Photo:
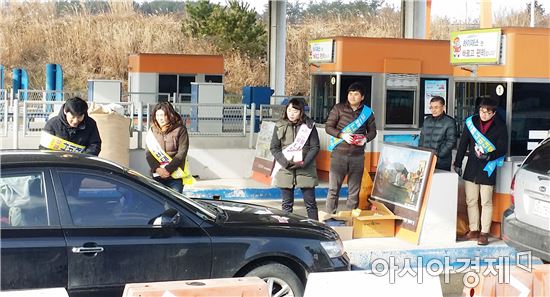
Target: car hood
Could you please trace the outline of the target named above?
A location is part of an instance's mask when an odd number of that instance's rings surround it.
[[[290,213],[287,213],[274,208],[253,204],[229,201],[215,200],[201,200],[205,202],[210,203],[222,209],[225,213],[224,224],[241,224],[269,225],[303,227],[308,227],[327,228],[327,226],[317,221],[310,220],[306,217]]]

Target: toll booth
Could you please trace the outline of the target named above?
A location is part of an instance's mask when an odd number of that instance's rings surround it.
[[[224,79],[224,63],[223,56],[219,55],[193,55],[171,54],[133,54],[129,56],[128,71],[128,83],[129,101],[135,102],[140,101],[145,104],[149,103],[153,104],[159,101],[170,101],[175,103],[184,102],[191,102],[192,86],[190,84],[194,82],[199,83],[207,82],[214,83],[223,83]]]
[[[514,172],[527,155],[540,141],[549,136],[550,120],[550,28],[517,28],[509,27],[453,32],[450,39],[450,60],[453,66],[454,86],[454,112],[461,134],[464,130],[464,119],[477,112],[476,98],[493,98],[499,101],[497,115],[506,121],[508,132],[508,153],[503,166],[497,169],[497,182],[493,199],[493,223],[491,233],[500,237],[500,224],[502,220],[502,213],[511,205],[510,186]]]
[[[368,144],[365,151],[365,171],[375,172],[383,142],[392,142],[414,144],[418,142],[418,137],[424,117],[428,113],[429,101],[433,96],[438,95],[449,101],[454,94],[452,72],[453,68],[449,62],[449,41],[383,38],[345,37],[334,37],[309,41],[310,55],[309,59],[311,79],[311,117],[320,125],[318,129],[321,143],[321,151],[317,159],[319,178],[328,179],[330,153],[326,150],[329,139],[323,128],[331,108],[337,103],[347,101],[347,89],[352,82],[360,81],[366,86],[365,103],[372,108],[375,115],[378,135],[376,139]],[[447,110],[452,111],[454,107],[448,104]]]

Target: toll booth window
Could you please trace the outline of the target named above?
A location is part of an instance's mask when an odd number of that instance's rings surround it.
[[[191,102],[191,82],[195,82],[195,76],[186,76],[180,75],[178,79],[178,83],[179,89],[178,88],[179,96],[179,101],[177,102]]]
[[[415,99],[415,91],[407,90],[387,90],[386,103],[386,112],[385,116],[386,120],[386,126],[396,125],[397,126],[410,126],[414,125]]]
[[[550,83],[514,83],[513,87],[512,110],[511,137],[511,147],[510,156],[526,156],[534,145],[542,140],[539,136],[550,130],[550,93]]]
[[[214,83],[222,83],[223,81],[223,77],[220,75],[205,75],[205,82]]]
[[[159,79],[158,86],[159,93],[167,93],[173,95],[171,94],[177,93],[177,75],[159,75]]]

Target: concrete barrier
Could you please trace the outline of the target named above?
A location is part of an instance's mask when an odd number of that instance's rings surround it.
[[[478,275],[479,281],[476,286],[472,287],[465,286],[463,292],[463,296],[482,296],[486,297],[501,296],[550,296],[550,264],[545,265],[533,265],[532,270],[528,271],[527,269],[516,267],[501,267],[497,270],[488,271],[486,270]]]
[[[163,282],[127,284],[124,290],[123,297],[178,297],[182,296],[191,297],[214,296],[237,297],[269,297],[267,283],[257,277],[243,277],[241,278],[231,278],[179,281]]]
[[[309,275],[305,290],[304,297],[324,297],[345,296],[349,297],[356,296],[423,296],[429,296],[433,297],[442,296],[441,284],[438,276],[431,276],[425,273],[419,282],[417,277],[410,274],[399,276],[392,280],[385,276],[376,275],[369,271],[351,271],[349,272],[335,272],[313,273]]]

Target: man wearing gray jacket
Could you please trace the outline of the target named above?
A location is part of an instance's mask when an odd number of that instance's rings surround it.
[[[449,116],[445,112],[445,99],[439,96],[435,96],[430,101],[430,110],[432,114],[425,118],[423,126],[421,130],[419,146],[425,148],[434,150],[437,157],[436,169],[451,171],[452,154],[452,150],[456,144],[457,136],[456,123],[455,119]]]

